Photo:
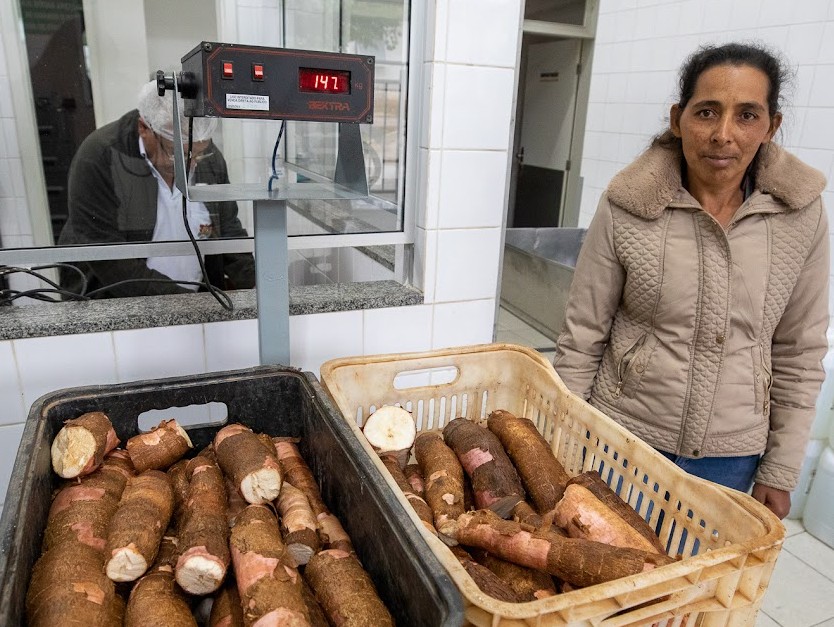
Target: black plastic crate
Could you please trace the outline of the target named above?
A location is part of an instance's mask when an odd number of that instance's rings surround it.
[[[58,480],[51,468],[50,445],[64,421],[90,411],[103,411],[109,416],[122,443],[139,432],[137,420],[142,412],[218,402],[226,405],[228,418],[219,424],[185,427],[197,450],[208,444],[225,422],[239,422],[274,436],[300,437],[300,451],[318,480],[324,500],[345,527],[365,568],[369,571],[382,598],[399,625],[453,626],[463,623],[463,603],[456,587],[417,531],[412,522],[346,424],[340,413],[312,374],[282,367],[257,367],[251,369],[112,385],[67,389],[45,395],[32,405],[19,448],[0,521],[0,626],[23,625],[25,595],[31,570],[39,555],[51,497]]]

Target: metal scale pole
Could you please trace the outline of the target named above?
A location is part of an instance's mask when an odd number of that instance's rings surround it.
[[[174,76],[173,111],[176,185],[187,199],[199,202],[252,200],[254,216],[254,247],[260,364],[265,365],[290,365],[289,303],[287,211],[287,200],[309,200],[362,199],[368,197],[368,189],[360,130],[357,124],[340,123],[336,169],[333,183],[281,183],[271,191],[253,184],[237,185],[230,184],[188,187],[185,169],[185,160],[177,97],[176,75]]]

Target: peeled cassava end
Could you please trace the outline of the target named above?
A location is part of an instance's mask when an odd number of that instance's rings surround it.
[[[394,454],[401,467],[405,466],[409,452],[414,442],[416,435],[416,426],[410,413],[401,407],[393,406],[383,406],[369,416],[363,428],[363,433],[368,441],[380,455],[389,454]]]
[[[274,468],[266,467],[248,474],[241,482],[240,487],[241,494],[248,503],[253,504],[263,504],[274,500],[279,496],[281,488],[282,480],[279,470]]]
[[[137,549],[130,547],[124,547],[113,552],[112,556],[106,564],[106,571],[107,577],[113,581],[120,582],[128,582],[133,581],[145,573],[148,567],[148,563]]]
[[[51,448],[51,458],[53,469],[61,478],[73,478],[91,473],[101,464],[106,453],[115,448],[120,443],[107,416],[101,412],[90,412],[73,420],[69,420],[54,438]]]
[[[176,565],[176,581],[182,589],[191,594],[200,596],[213,593],[220,587],[226,574],[226,567],[220,559],[209,555],[193,555],[188,557],[182,556]]]

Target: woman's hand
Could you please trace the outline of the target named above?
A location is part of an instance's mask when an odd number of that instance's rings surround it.
[[[752,496],[767,507],[780,519],[784,519],[790,511],[791,503],[790,492],[781,490],[771,487],[756,483],[752,490]]]

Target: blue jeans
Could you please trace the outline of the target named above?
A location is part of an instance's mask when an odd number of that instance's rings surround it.
[[[758,466],[760,455],[733,457],[721,457],[687,458],[659,450],[659,452],[689,474],[744,492],[749,491],[752,486],[754,476]]]

